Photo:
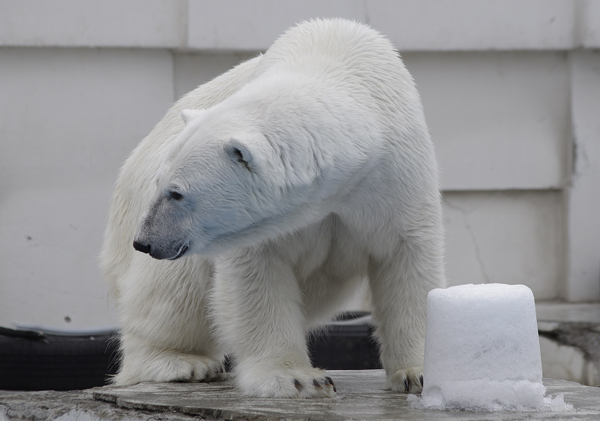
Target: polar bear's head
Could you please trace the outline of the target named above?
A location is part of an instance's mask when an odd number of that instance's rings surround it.
[[[301,101],[282,99],[275,108],[271,102],[262,102],[254,96],[246,96],[252,99],[247,101],[227,101],[207,110],[184,111],[182,115],[186,125],[171,147],[161,166],[156,182],[156,193],[140,223],[133,247],[158,259],[176,259],[187,253],[215,254],[238,246],[249,245],[305,226],[330,212],[327,208],[328,199],[336,190],[335,184],[343,181],[345,171],[350,165],[342,165],[343,171],[330,169],[341,165],[335,160],[340,156],[346,157],[348,153],[340,154],[329,147],[323,147],[332,136],[322,140],[323,133],[332,128],[319,123],[319,110],[312,105],[303,108]]]

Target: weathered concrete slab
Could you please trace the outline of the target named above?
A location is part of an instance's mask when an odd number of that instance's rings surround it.
[[[56,421],[143,421],[149,420],[158,421],[192,421],[199,418],[181,413],[157,412],[122,408],[110,403],[94,400],[92,389],[89,390],[64,392],[54,391],[28,392],[12,392],[0,391],[0,421],[17,420]],[[207,418],[211,421],[215,420]]]
[[[384,382],[383,370],[365,370],[361,371],[329,371],[337,386],[338,394],[336,399],[303,400],[250,398],[241,396],[230,380],[214,383],[187,384],[183,383],[143,384],[127,387],[109,387],[94,389],[93,394],[95,399],[113,403],[123,408],[162,412],[174,412],[211,418],[231,420],[415,420],[466,420],[537,419],[541,420],[558,419],[595,420],[600,419],[600,388],[589,387],[570,382],[548,379],[544,381],[550,395],[563,393],[566,401],[574,406],[576,411],[567,413],[537,412],[469,412],[429,411],[414,409],[409,406],[405,395],[382,390]]]

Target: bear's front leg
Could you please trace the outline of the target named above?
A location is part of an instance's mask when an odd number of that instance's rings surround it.
[[[243,393],[254,396],[299,398],[316,397],[334,397],[336,390],[332,379],[322,370],[313,368],[309,359],[305,337],[306,323],[302,308],[302,297],[296,278],[291,268],[275,250],[262,246],[242,250],[217,262],[213,302],[220,337],[229,349],[233,351],[236,363],[236,383]]]
[[[146,339],[140,338],[133,334],[125,332],[122,336],[121,341],[122,358],[120,372],[113,378],[113,383],[120,385],[127,385],[142,382],[162,382],[183,381],[187,382],[219,380],[224,377],[225,369],[221,360],[204,354],[181,351],[156,345]]]
[[[149,258],[139,253],[133,259],[129,273],[120,279],[120,292],[117,304],[120,311],[121,333],[120,347],[121,355],[121,368],[112,382],[119,385],[135,384],[140,382],[197,381],[210,381],[220,379],[224,373],[223,358],[225,353],[216,346],[213,323],[209,314],[208,301],[212,287],[212,263],[198,256],[167,263]]]

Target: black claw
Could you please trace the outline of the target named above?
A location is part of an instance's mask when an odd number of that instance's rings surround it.
[[[313,385],[317,388],[321,388],[322,386],[315,378],[313,381]]]
[[[422,388],[424,385],[424,383],[423,376],[422,374],[419,378],[419,380],[421,384]]]
[[[335,385],[331,377],[327,377],[325,378],[327,383],[328,384],[332,386],[336,386]]]
[[[303,387],[301,383],[296,379],[294,379],[294,384],[295,386],[299,391],[303,389]]]
[[[336,392],[337,392],[337,390],[335,386],[333,386],[333,391]]]
[[[404,384],[405,392],[409,392],[409,382],[408,378],[405,378],[404,380]]]

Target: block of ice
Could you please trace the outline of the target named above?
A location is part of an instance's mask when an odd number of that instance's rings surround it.
[[[425,408],[491,410],[522,410],[549,409],[552,402],[548,398],[544,398],[545,388],[542,383],[542,367],[533,294],[528,287],[520,285],[484,284],[480,285],[464,285],[443,289],[432,290],[428,296],[426,341],[425,346],[424,385],[422,396],[417,405]]]

